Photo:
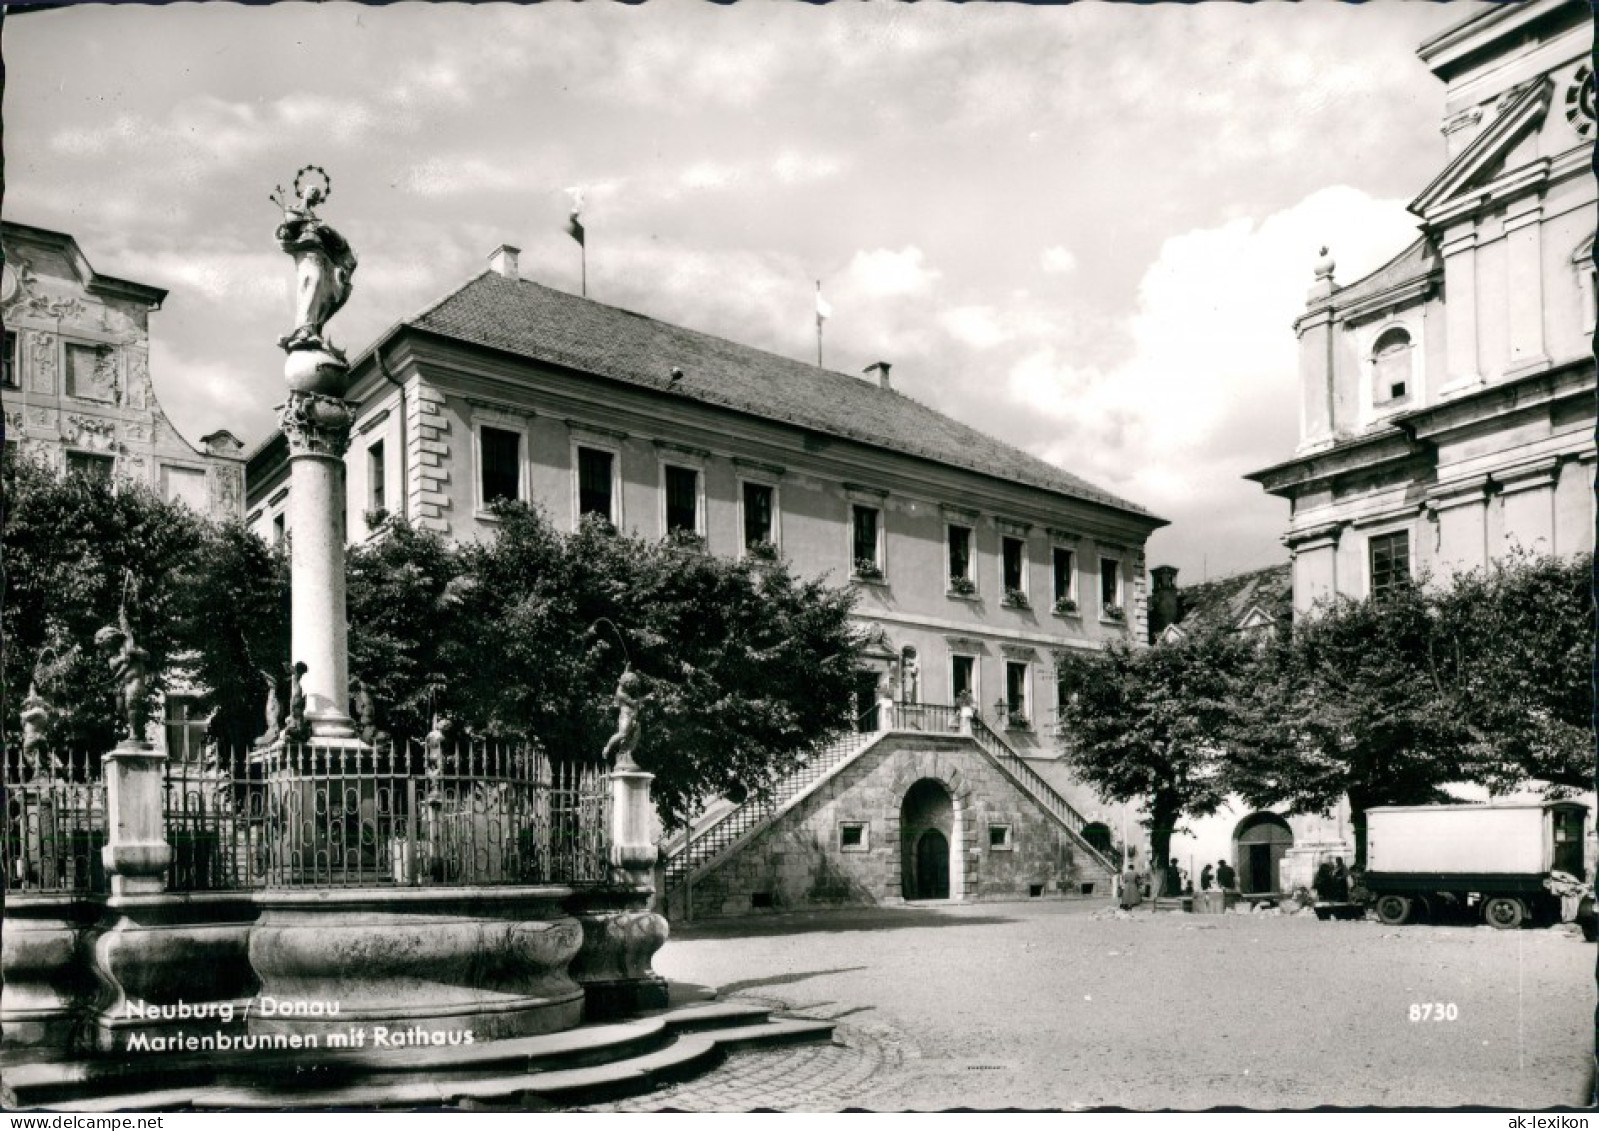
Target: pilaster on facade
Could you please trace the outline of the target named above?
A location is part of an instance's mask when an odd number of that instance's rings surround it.
[[[427,385],[419,378],[412,378],[406,385],[406,405],[407,443],[406,464],[408,481],[405,485],[409,511],[418,528],[450,534],[448,482],[451,457],[449,421],[443,410],[445,398],[443,393]]]

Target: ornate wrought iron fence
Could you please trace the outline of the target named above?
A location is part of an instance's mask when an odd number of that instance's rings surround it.
[[[5,761],[5,822],[3,840],[5,887],[12,892],[104,892],[109,888],[100,850],[107,840],[105,789],[98,760],[80,754],[24,753],[8,750]]]
[[[552,763],[542,752],[514,742],[474,739],[453,744],[417,743],[369,751],[320,743],[288,746],[263,758],[263,819],[259,828],[265,855],[264,882],[268,887],[342,887],[380,885],[556,883],[596,882],[605,879],[608,835],[608,789],[604,771],[592,764]]]
[[[543,752],[514,741],[473,739],[458,742],[365,748],[313,743],[228,755],[210,749],[196,757],[170,756],[163,771],[163,815],[172,856],[166,884],[172,891],[225,891],[277,887],[338,887],[602,882],[608,875],[609,781],[599,765],[551,762]],[[12,751],[5,762],[5,826],[0,841],[6,889],[18,892],[104,892],[110,890],[100,851],[107,841],[106,795],[99,760],[81,755],[25,760]]]

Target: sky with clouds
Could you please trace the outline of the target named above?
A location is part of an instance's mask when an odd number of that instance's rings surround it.
[[[308,162],[327,167],[335,189],[323,212],[361,256],[353,295],[331,330],[352,351],[477,273],[500,242],[521,246],[523,276],[576,292],[579,250],[563,231],[571,187],[584,188],[590,297],[797,358],[815,357],[815,280],[834,310],[826,331],[826,364],[849,373],[888,359],[899,390],[1124,495],[1173,521],[1150,541],[1150,562],[1179,565],[1185,583],[1282,561],[1287,507],[1240,476],[1290,457],[1297,439],[1297,347],[1293,332],[1320,244],[1331,244],[1342,282],[1374,269],[1413,239],[1416,221],[1403,207],[1443,164],[1442,85],[1414,55],[1422,39],[1471,15],[1472,3],[1137,4],[745,3],[657,0],[642,5],[79,5],[4,20],[5,218],[73,233],[96,269],[171,290],[152,326],[152,372],[163,406],[190,438],[224,426],[253,446],[269,432],[282,387],[276,338],[290,327],[290,266],[271,238],[278,214],[267,195]]]

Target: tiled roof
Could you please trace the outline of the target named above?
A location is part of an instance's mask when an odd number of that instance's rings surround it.
[[[1187,587],[1180,590],[1180,614],[1176,623],[1183,629],[1223,626],[1237,628],[1251,609],[1257,606],[1279,624],[1287,624],[1292,618],[1292,566],[1285,562],[1265,568]]]
[[[1151,518],[1148,510],[876,383],[773,354],[559,291],[527,280],[511,280],[489,270],[405,324],[424,331],[634,385],[652,389],[1004,479]],[[684,373],[675,383],[670,376],[675,367]]]

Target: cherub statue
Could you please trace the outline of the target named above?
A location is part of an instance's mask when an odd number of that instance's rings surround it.
[[[351,678],[351,713],[359,738],[368,743],[375,743],[378,736],[376,725],[376,704],[373,696],[363,681],[358,678]]]
[[[24,701],[20,717],[22,724],[22,764],[25,781],[34,780],[42,771],[46,777],[52,777],[60,766],[51,749],[50,734],[53,712],[50,705],[39,693],[35,684],[30,683],[29,692]]]
[[[148,653],[137,645],[127,616],[125,600],[119,610],[118,625],[104,627],[95,634],[95,644],[106,654],[107,662],[117,686],[116,691],[118,708],[130,741],[143,742],[148,716],[147,691],[147,669]]]
[[[641,736],[639,717],[640,707],[650,696],[639,696],[640,678],[627,664],[618,682],[613,701],[618,711],[617,728],[605,746],[601,758],[608,762],[615,758],[613,769],[621,771],[634,771],[640,768],[632,756]]]
[[[289,733],[297,739],[303,740],[309,734],[305,716],[307,701],[302,683],[303,677],[309,669],[303,661],[296,661],[292,667],[289,707]]]
[[[357,259],[344,237],[316,216],[315,207],[331,194],[331,182],[318,166],[306,166],[297,173],[291,198],[280,185],[269,197],[284,213],[275,235],[282,249],[296,260],[296,328],[278,342],[287,352],[302,349],[323,350],[341,359],[344,355],[329,344],[324,336],[324,326],[349,298]],[[318,173],[322,183],[302,184],[307,173]]]
[[[267,690],[265,705],[266,732],[256,739],[254,745],[258,748],[270,747],[278,738],[282,732],[282,720],[283,710],[278,678],[271,672],[263,669],[260,673],[264,679]]]

